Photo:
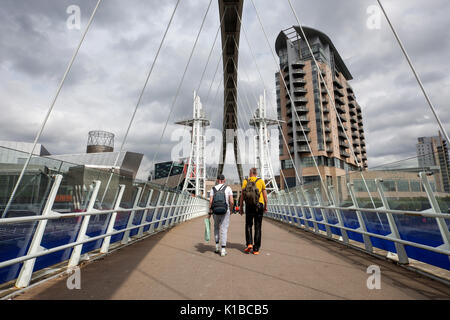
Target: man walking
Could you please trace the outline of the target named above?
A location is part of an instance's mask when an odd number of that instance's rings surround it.
[[[233,208],[233,193],[230,187],[225,184],[225,178],[223,174],[219,174],[217,178],[217,185],[212,188],[210,192],[210,207],[209,218],[213,214],[214,224],[214,232],[216,247],[215,252],[220,254],[223,258],[227,253],[226,251],[227,233],[229,224],[230,214],[230,208]],[[219,244],[219,237],[220,239],[221,247]]]
[[[247,247],[244,251],[249,254],[253,249],[253,254],[258,255],[261,244],[261,228],[263,215],[267,210],[267,196],[266,187],[264,181],[257,177],[257,168],[251,168],[249,174],[249,178],[243,181],[242,190],[242,195],[240,199],[240,214],[243,215],[243,201],[245,201],[245,215],[246,213],[245,223],[246,243]],[[254,236],[252,236],[253,226],[254,225]]]

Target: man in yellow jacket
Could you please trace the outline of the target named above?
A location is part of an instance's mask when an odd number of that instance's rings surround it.
[[[243,181],[242,190],[242,195],[240,198],[240,214],[243,215],[243,202],[245,199],[246,205],[245,213],[246,215],[245,221],[246,243],[247,247],[244,251],[249,254],[252,250],[255,255],[259,254],[261,243],[261,228],[263,215],[267,210],[267,195],[265,183],[263,180],[257,177],[257,168],[251,168],[249,174],[249,178]],[[251,192],[251,188],[247,188],[248,185],[253,185],[253,182],[256,187],[256,193],[260,195],[256,199],[252,201]],[[253,226],[255,226],[254,237],[252,236]]]

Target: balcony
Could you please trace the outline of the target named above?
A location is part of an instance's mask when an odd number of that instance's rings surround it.
[[[341,147],[348,148],[350,147],[348,142],[347,142],[340,140],[339,142],[339,146]]]
[[[293,90],[294,94],[299,94],[304,95],[308,92],[307,91],[305,88],[300,87],[294,87]]]
[[[335,86],[334,91],[339,97],[343,97],[344,95],[344,94],[343,90],[336,87]]]
[[[342,150],[340,150],[340,152],[341,156],[345,158],[349,158],[350,156],[350,154]]]
[[[340,89],[344,88],[343,87],[341,83],[336,79],[334,79],[333,82],[333,84],[339,88]]]
[[[337,111],[340,113],[344,113],[346,112],[344,107],[342,105],[336,104],[335,106]]]
[[[351,118],[350,116],[350,122],[353,123],[357,123],[357,119],[356,118],[352,116]]]
[[[311,131],[308,127],[304,126],[303,127],[303,128],[299,126],[299,127],[296,128],[297,133],[299,132],[303,134],[303,132],[308,133]]]
[[[306,72],[301,69],[293,69],[292,72],[293,77],[296,78],[301,78],[305,76]]]
[[[297,151],[301,153],[310,153],[310,151],[308,147],[309,146],[301,146],[297,148]]]
[[[345,104],[342,98],[338,96],[335,96],[335,100],[338,104],[343,105]]]
[[[328,104],[328,100],[324,99],[322,99],[322,104],[327,105]]]
[[[304,85],[306,84],[306,80],[302,78],[296,78],[298,79],[294,79],[292,82],[294,85],[295,87],[295,84],[299,84]]]
[[[331,147],[326,147],[326,152],[330,153],[334,152],[334,149]]]
[[[298,116],[300,117],[296,118],[296,121],[299,122],[299,119],[302,123],[305,122],[309,122],[309,119],[305,116]]]
[[[358,126],[354,124],[351,124],[351,130],[354,131],[358,131]]]
[[[359,148],[355,148],[354,151],[355,154],[361,154],[361,152]]]
[[[342,114],[339,114],[339,116],[340,120],[344,123],[348,121],[347,120]]]
[[[354,108],[351,108],[350,107],[349,112],[351,116],[356,116],[356,112],[355,112]]]
[[[331,129],[327,127],[325,127],[324,130],[326,133],[330,133],[331,131]]]
[[[323,121],[327,123],[331,121],[330,120],[328,117],[324,116],[323,119]]]
[[[352,108],[356,108],[356,106],[354,102],[352,101],[350,101],[348,102],[349,108],[354,109]]]
[[[348,83],[347,85],[347,91],[348,93],[352,93],[353,95],[354,92],[352,88]]]
[[[295,110],[299,113],[307,113],[309,111],[307,107],[305,106],[297,106],[299,107],[295,107]]]
[[[364,140],[361,140],[360,143],[361,146],[365,146],[366,145]]]
[[[297,137],[296,141],[302,143],[306,143],[306,141],[311,142],[311,139],[309,138],[305,138],[304,135],[301,135]]]
[[[323,108],[323,113],[329,113],[329,109],[325,106],[323,106],[322,110]]]
[[[355,139],[359,138],[358,133],[357,131],[352,131],[351,136],[353,136],[351,137]]]
[[[326,143],[331,143],[332,141],[331,137],[326,137],[325,140]]]
[[[356,139],[353,139],[353,144],[354,146],[358,146],[360,144],[360,140],[358,138],[354,138]]]
[[[363,161],[364,160],[367,160],[367,156],[363,155],[365,156],[362,156]]]
[[[291,64],[292,68],[303,68],[305,65],[305,63],[301,61],[296,61],[298,62],[295,62]]]
[[[354,101],[355,99],[353,95],[354,94],[351,94],[347,96],[348,100],[350,101]]]
[[[306,104],[308,101],[308,99],[303,97],[294,97],[296,96],[292,97],[292,99],[294,102],[295,103]]]
[[[347,136],[341,131],[339,131],[338,134],[339,137],[345,139],[347,139]]]

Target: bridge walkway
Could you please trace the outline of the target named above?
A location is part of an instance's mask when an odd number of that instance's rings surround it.
[[[228,237],[228,256],[222,257],[214,253],[214,242],[205,243],[203,239],[204,226],[202,217],[195,219],[159,233],[115,252],[99,260],[81,266],[81,289],[69,290],[66,285],[66,276],[50,280],[24,292],[14,299],[244,299],[391,299],[450,299],[450,288],[444,284],[420,275],[395,264],[309,233],[265,218],[263,222],[263,233],[261,255],[244,254],[244,217],[232,214]],[[381,269],[381,289],[368,289],[366,284],[369,276],[366,272],[369,265],[378,265]]]

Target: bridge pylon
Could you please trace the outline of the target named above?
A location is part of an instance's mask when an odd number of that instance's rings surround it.
[[[193,109],[193,119],[176,122],[178,124],[192,127],[191,136],[191,148],[186,175],[182,190],[196,195],[194,196],[199,196],[206,197],[206,188],[205,190],[206,174],[205,151],[206,146],[205,127],[210,125],[210,121],[205,116],[200,98],[194,90]]]
[[[264,89],[264,94],[260,96],[257,108],[252,119],[250,119],[250,125],[254,127],[257,133],[254,137],[254,162],[260,173],[260,177],[266,182],[266,188],[268,193],[280,191],[276,183],[272,165],[270,158],[269,145],[269,139],[268,126],[278,124],[278,120],[268,118],[266,114],[266,93]]]

